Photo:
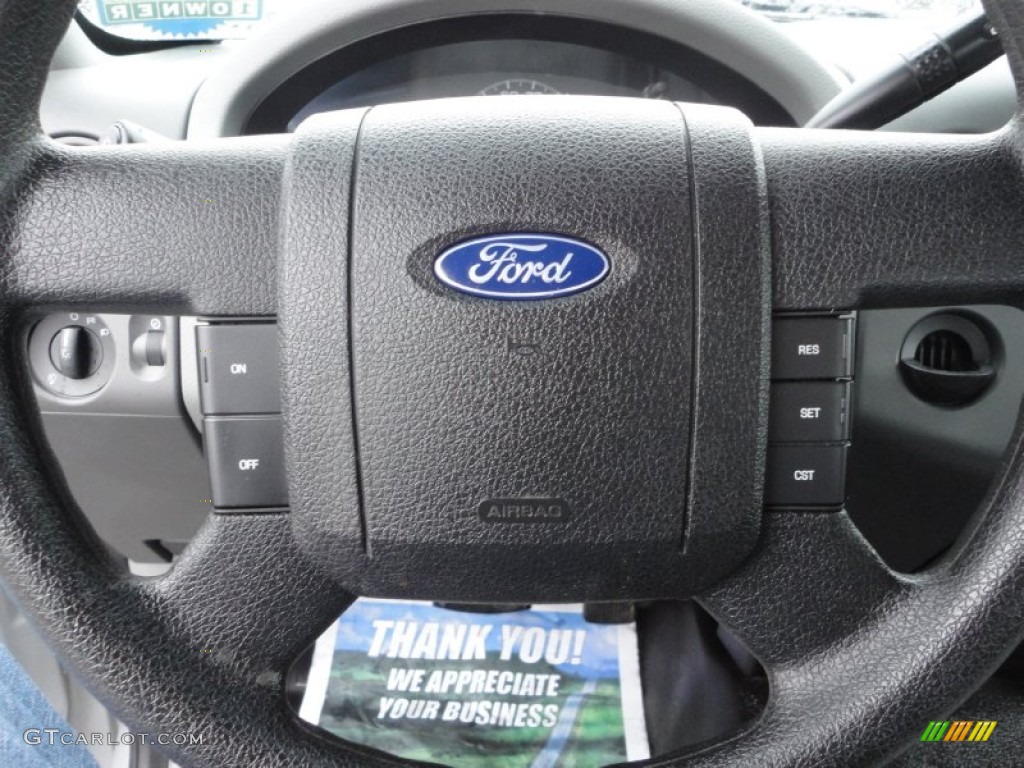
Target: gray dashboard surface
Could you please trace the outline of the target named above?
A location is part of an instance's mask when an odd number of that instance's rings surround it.
[[[95,47],[76,24],[72,24],[60,47],[49,77],[41,104],[40,115],[44,130],[51,134],[98,135],[114,121],[127,119],[174,139],[184,139],[194,97],[200,85],[220,64],[230,50],[230,45],[196,45],[122,56],[108,55]]]

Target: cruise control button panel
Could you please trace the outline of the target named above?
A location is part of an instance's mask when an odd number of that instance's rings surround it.
[[[846,458],[851,436],[855,314],[786,314],[773,319],[772,360],[765,503],[772,507],[819,508],[839,508],[845,503]]]
[[[287,507],[288,500],[283,450],[283,428],[280,416],[220,417],[215,416],[204,419],[205,443],[210,471],[214,505],[219,508]]]
[[[226,320],[206,322],[196,327],[197,362],[205,448],[210,477],[213,505],[219,511],[277,509],[288,506],[279,380],[279,360],[277,326],[274,322]]]

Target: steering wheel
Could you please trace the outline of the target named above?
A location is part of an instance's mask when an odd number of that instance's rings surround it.
[[[288,88],[287,81],[329,54],[400,29],[414,29],[432,21],[488,15],[514,14],[546,16],[610,24],[614,29],[629,29],[666,39],[718,61],[728,62],[730,69],[774,98],[801,126],[838,92],[848,79],[835,68],[826,67],[774,24],[738,4],[711,0],[632,0],[546,0],[542,5],[533,0],[476,0],[468,10],[463,0],[366,0],[340,8],[336,3],[321,1],[279,18],[261,35],[231,55],[230,63],[216,70],[199,88],[188,117],[188,136],[193,139],[241,135],[248,120],[271,91]]]
[[[0,133],[3,199],[0,258],[0,505],[0,576],[55,650],[120,718],[139,731],[197,733],[202,742],[167,748],[172,759],[191,765],[402,765],[396,758],[324,737],[295,718],[282,693],[291,661],[360,594],[468,601],[627,600],[694,596],[755,653],[769,674],[771,694],[762,717],[747,732],[689,754],[657,758],[655,765],[851,765],[885,760],[976,688],[1020,641],[1024,608],[1024,453],[1019,425],[998,480],[956,550],[924,573],[906,577],[887,569],[843,513],[763,512],[770,312],[992,301],[1020,305],[1024,296],[1024,139],[1018,119],[994,136],[962,137],[755,129],[734,110],[609,99],[471,99],[393,106],[314,117],[296,135],[82,150],[60,147],[41,135],[37,114],[48,65],[77,1],[3,0],[0,4]],[[84,524],[40,436],[17,334],[28,310],[51,307],[279,318],[290,512],[212,515],[170,573],[152,581],[132,577]],[[509,232],[554,232],[603,250],[611,270],[592,290],[546,301],[499,302],[450,291],[431,274],[437,254],[465,239]],[[560,499],[569,514],[558,520],[515,524],[487,523],[476,511],[481,500],[539,495]],[[1020,90],[1024,85],[1024,6],[993,0],[987,9],[1003,40]],[[544,353],[521,361],[509,355],[510,344],[527,339]]]

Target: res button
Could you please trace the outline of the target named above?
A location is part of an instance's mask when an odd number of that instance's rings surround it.
[[[852,375],[852,342],[851,323],[848,318],[826,317],[785,317],[774,320],[772,344],[772,379],[784,380],[845,378]]]

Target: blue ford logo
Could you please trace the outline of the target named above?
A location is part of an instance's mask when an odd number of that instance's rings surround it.
[[[443,252],[435,262],[434,271],[438,280],[457,291],[479,297],[506,300],[538,300],[570,295],[592,288],[606,276],[610,268],[609,260],[599,249],[580,241],[560,236],[533,234],[508,234],[474,239],[456,245]]]

